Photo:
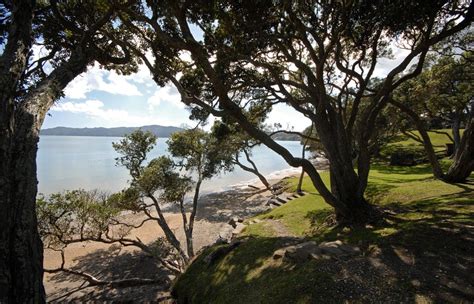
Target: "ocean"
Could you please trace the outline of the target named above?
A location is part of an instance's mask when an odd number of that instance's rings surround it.
[[[125,188],[130,178],[126,169],[115,165],[115,158],[119,156],[112,147],[112,142],[117,142],[122,138],[118,137],[55,136],[44,136],[40,138],[37,160],[39,186],[38,192],[47,195],[65,190],[82,189],[98,189],[110,192],[115,192]],[[256,164],[261,172],[269,179],[276,179],[292,173],[300,172],[300,169],[291,167],[277,154],[266,147],[262,145],[252,148],[252,159]],[[258,182],[256,176],[237,167],[231,172],[223,173],[209,180],[205,180],[202,185],[202,194],[227,190],[235,187],[244,186]],[[156,147],[149,154],[149,160],[167,153],[166,138],[159,138]],[[295,156],[301,156],[302,145],[297,141],[280,141],[279,143],[289,150]]]

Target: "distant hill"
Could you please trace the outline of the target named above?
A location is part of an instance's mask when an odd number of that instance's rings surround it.
[[[93,136],[116,137],[121,137],[134,131],[140,128],[145,131],[149,131],[159,137],[168,137],[175,132],[182,131],[183,129],[178,127],[168,126],[152,125],[147,126],[137,127],[125,127],[105,128],[101,127],[95,128],[80,128],[58,127],[46,129],[40,131],[40,135],[70,136]]]
[[[301,137],[300,136],[296,134],[279,133],[277,134],[272,135],[273,140],[288,141],[300,141],[301,139]]]

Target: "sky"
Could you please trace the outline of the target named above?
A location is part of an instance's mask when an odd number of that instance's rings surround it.
[[[158,87],[152,79],[146,67],[142,65],[136,74],[124,76],[112,71],[101,70],[98,65],[90,66],[89,70],[75,78],[66,88],[64,92],[64,97],[57,101],[48,114],[43,125],[43,129],[61,126],[81,128],[86,127],[118,127],[123,126],[127,127],[149,125],[153,124],[168,126],[193,126],[197,123],[189,119],[190,113],[181,102],[179,94],[173,86]],[[286,129],[301,131],[311,124],[309,120],[288,106],[284,105],[276,105],[266,121],[270,124],[279,123]],[[376,76],[383,76],[391,66],[399,62],[403,54],[401,50],[396,52],[393,60],[385,59],[381,60],[375,72]]]

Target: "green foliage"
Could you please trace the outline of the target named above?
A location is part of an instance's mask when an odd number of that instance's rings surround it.
[[[172,135],[168,141],[168,149],[173,157],[177,159],[177,165],[191,172],[196,172],[199,176],[199,178],[208,179],[220,172],[224,171],[228,171],[232,169],[232,163],[233,155],[227,152],[214,137],[202,130],[198,129],[191,129],[180,132],[177,132]]]
[[[38,228],[46,247],[55,248],[59,249],[67,245],[68,241],[75,238],[81,238],[86,239],[95,238],[104,233],[108,232],[113,218],[118,215],[120,210],[113,202],[108,199],[108,195],[99,191],[72,190],[61,193],[55,193],[48,197],[38,197],[37,204]]]
[[[168,141],[168,150],[172,157],[161,156],[151,160],[145,165],[146,157],[156,142],[156,137],[151,133],[138,130],[128,135],[118,143],[113,144],[114,149],[123,156],[116,159],[118,164],[128,169],[133,179],[129,188],[113,196],[116,205],[128,210],[138,210],[144,206],[142,201],[144,197],[156,196],[165,202],[182,202],[186,193],[193,189],[193,185],[204,179],[208,179],[222,171],[230,170],[232,166],[232,156],[227,153],[210,134],[198,129],[191,129],[180,132],[174,132]]]
[[[125,136],[120,142],[112,144],[114,149],[123,156],[115,158],[117,165],[123,166],[128,169],[131,176],[134,180],[139,178],[141,174],[141,170],[143,169],[143,163],[146,159],[148,153],[152,150],[156,143],[157,137],[148,131],[137,130]]]
[[[375,301],[373,290],[377,290],[377,296],[393,299],[400,295],[403,299],[413,294],[412,286],[396,280],[389,287],[386,279],[371,281],[367,278],[360,282],[369,282],[371,292],[357,285],[358,294],[341,295],[341,290],[349,279],[360,280],[358,267],[374,277],[379,271],[372,271],[370,264],[363,266],[359,263],[362,257],[348,260],[347,268],[343,268],[344,280],[335,282],[341,265],[336,259],[325,262],[312,260],[297,263],[281,262],[272,258],[274,250],[284,247],[285,238],[278,238],[270,225],[265,225],[267,219],[276,219],[288,228],[295,236],[303,236],[320,242],[338,240],[359,246],[368,256],[372,250],[392,251],[395,246],[402,246],[417,255],[416,268],[425,262],[427,251],[432,255],[436,266],[440,259],[450,258],[449,263],[453,263],[453,256],[470,254],[466,248],[466,240],[459,237],[459,223],[474,225],[474,187],[468,184],[460,186],[433,179],[430,167],[426,164],[410,167],[393,167],[377,164],[372,167],[369,182],[368,197],[374,204],[397,211],[395,216],[388,216],[384,224],[353,229],[328,227],[325,223],[330,211],[316,191],[309,178],[305,176],[303,188],[308,194],[258,217],[262,222],[249,225],[245,232],[249,239],[222,258],[210,265],[206,256],[221,247],[215,246],[204,251],[177,281],[173,292],[179,296],[179,301],[225,303],[249,302],[264,303],[342,303],[346,300],[367,302]],[[288,180],[295,190],[299,179],[295,177]],[[453,227],[453,234],[446,233],[448,227]],[[328,174],[324,172],[323,177],[328,183]],[[395,276],[404,275],[405,280],[409,277],[405,272]],[[384,263],[390,260],[380,260]]]
[[[428,127],[432,126],[435,128],[450,126],[457,115],[462,121],[463,115],[467,108],[473,97],[473,88],[472,84],[474,79],[472,52],[466,52],[458,56],[438,56],[431,59],[427,65],[427,67],[419,76],[404,83],[394,92],[393,98],[397,101],[405,105],[418,114],[420,118],[426,121]],[[392,115],[392,120],[395,120],[401,130],[408,130],[413,128],[413,123],[402,115]]]

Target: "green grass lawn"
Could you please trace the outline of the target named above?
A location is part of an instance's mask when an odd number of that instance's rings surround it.
[[[386,211],[385,221],[377,225],[354,229],[328,227],[322,224],[331,211],[316,191],[307,176],[302,187],[308,194],[257,217],[263,221],[248,226],[244,232],[245,242],[213,263],[206,262],[206,256],[220,247],[214,247],[206,250],[175,283],[174,293],[179,294],[179,303],[383,303],[387,302],[426,303],[468,303],[474,294],[470,269],[474,269],[472,254],[474,250],[474,182],[472,177],[466,184],[449,184],[433,179],[429,165],[419,165],[411,167],[392,167],[382,164],[372,165],[366,196],[370,201]],[[284,246],[289,238],[281,237],[265,222],[278,221],[294,236],[319,241],[338,240],[361,247],[362,256],[348,261],[334,261],[324,262],[313,260],[297,264],[287,263],[272,259],[273,251]],[[298,180],[294,178],[288,181],[294,189]],[[328,173],[322,173],[323,179],[328,182]],[[449,160],[443,160],[443,166],[449,166]]]
[[[382,149],[380,153],[382,157],[387,158],[395,151],[400,150],[413,152],[416,156],[422,157],[425,155],[424,150],[422,143],[404,135],[401,134],[396,137]],[[440,129],[435,132],[431,131],[428,132],[434,149],[437,154],[442,155],[446,150],[446,144],[452,143],[452,141],[445,133],[449,134],[452,139],[452,129]],[[411,131],[410,133],[417,137],[421,140],[421,138],[418,131]],[[464,130],[460,130],[462,136]]]

